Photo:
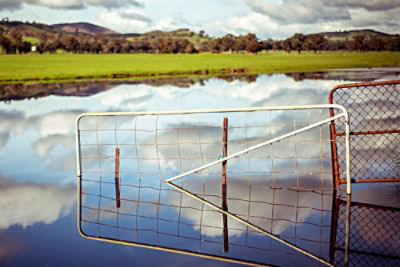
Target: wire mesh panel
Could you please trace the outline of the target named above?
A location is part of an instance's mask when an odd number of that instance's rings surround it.
[[[347,84],[338,86],[332,89],[329,98],[329,102],[342,105],[347,109],[350,115],[350,121],[351,135],[350,139],[351,149],[351,161],[352,177],[354,177],[354,182],[385,182],[400,181],[400,172],[398,166],[398,162],[400,159],[400,81],[389,81],[385,82],[377,82],[354,84]],[[339,144],[335,144],[333,150],[335,154],[336,164],[336,179],[338,184],[346,182],[340,174],[340,169],[343,168],[345,156],[343,142]],[[335,125],[332,129],[332,138],[339,141],[344,138],[344,130],[343,126]],[[334,112],[330,113],[333,117]]]
[[[86,114],[79,117],[77,130],[78,158],[78,172],[80,189],[79,214],[80,228],[84,236],[94,238],[179,252],[253,264],[267,264],[290,265],[297,263],[316,265],[329,260],[330,211],[332,206],[332,175],[329,127],[329,111],[327,107],[312,107],[298,110],[290,109],[275,109],[227,110],[220,112],[158,113],[133,113]],[[175,188],[163,181],[213,161],[220,160],[264,142],[312,125],[316,126],[245,153],[241,153],[223,164],[217,164],[184,176],[174,181]],[[219,210],[204,203],[210,203],[236,217],[227,217]],[[196,196],[192,197],[181,190]],[[305,255],[303,250],[313,256]],[[280,240],[292,245],[288,246]]]
[[[350,210],[350,233],[348,249],[349,253],[348,257],[350,266],[400,266],[400,208],[388,207],[352,202]],[[331,250],[332,256],[332,261],[338,266],[344,264],[339,260],[344,257],[346,233],[345,229],[346,219],[345,221],[346,202],[336,198],[337,204],[336,203],[337,210],[333,211],[333,217],[337,219],[333,224],[334,239]]]

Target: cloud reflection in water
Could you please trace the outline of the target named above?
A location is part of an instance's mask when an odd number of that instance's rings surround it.
[[[59,217],[68,215],[72,210],[76,202],[76,187],[73,185],[62,185],[46,183],[35,183],[31,182],[21,183],[16,183],[10,179],[0,177],[0,208],[1,212],[0,223],[0,229],[6,229],[13,225],[18,225],[24,228],[31,226],[37,223],[41,223],[50,224],[57,220]]]

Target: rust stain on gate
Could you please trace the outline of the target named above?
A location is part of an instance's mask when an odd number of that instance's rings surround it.
[[[341,105],[347,109],[350,115],[350,135],[351,157],[352,182],[358,183],[377,182],[400,182],[400,80],[394,80],[392,81],[374,82],[347,84],[340,85],[335,87],[330,91],[329,100],[329,104],[337,104]],[[332,168],[335,186],[346,183],[346,179],[341,178],[342,171],[345,167],[345,152],[344,142],[340,142],[345,136],[344,128],[338,125],[331,123],[330,128],[332,155]],[[330,116],[334,117],[334,110],[330,108]]]

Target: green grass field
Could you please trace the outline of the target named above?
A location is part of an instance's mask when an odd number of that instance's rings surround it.
[[[38,44],[40,42],[38,38],[30,37],[23,37],[23,41],[25,41],[31,43],[33,45]]]
[[[107,54],[103,55],[81,54],[55,54],[41,55],[37,54],[19,55],[0,55],[0,82],[47,81],[89,79],[134,78],[141,78],[180,75],[191,75],[195,74],[206,75],[237,73],[274,73],[319,71],[337,68],[356,68],[400,66],[400,52],[368,52],[364,53],[348,52],[325,52],[316,54],[307,52],[289,54],[281,51],[258,55],[242,54],[210,54],[206,53],[189,55],[183,54]]]

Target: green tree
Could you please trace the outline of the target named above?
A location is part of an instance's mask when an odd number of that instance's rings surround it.
[[[220,52],[227,51],[232,51],[232,48],[235,41],[235,36],[231,34],[228,34],[224,36],[220,39],[220,46],[219,48]]]
[[[10,54],[12,54],[16,52],[16,47],[11,40],[3,35],[1,35],[0,38],[0,46],[2,47],[3,53]]]
[[[205,31],[204,30],[200,30],[198,34],[199,37],[202,38],[204,37]]]
[[[261,51],[262,50],[262,46],[261,43],[256,40],[249,40],[251,41],[247,42],[246,47],[246,51],[249,53],[257,53]]]
[[[305,38],[304,34],[300,33],[295,33],[291,38],[291,47],[292,49],[297,51],[300,55],[302,48],[303,50],[303,45]]]
[[[232,49],[232,50],[237,52],[241,51],[245,51],[246,49],[247,41],[245,36],[241,35],[237,37],[236,37],[233,44]]]
[[[320,50],[324,49],[327,45],[327,41],[323,34],[313,34],[311,35],[307,35],[303,43],[303,48],[307,50],[311,50],[315,53]]]
[[[282,47],[284,50],[290,54],[292,49],[293,49],[292,47],[292,43],[290,42],[292,42],[291,38],[289,38],[285,39],[282,43]]]
[[[368,50],[373,51],[383,51],[385,48],[385,44],[381,37],[374,36],[372,37],[371,37],[367,44],[368,46]]]
[[[363,51],[367,50],[367,45],[365,37],[362,35],[357,35],[355,36],[354,36],[353,40],[348,43],[348,49],[351,51]]]
[[[12,39],[14,43],[14,44],[18,45],[22,43],[22,41],[23,33],[21,29],[16,27],[14,27],[9,30],[8,34]]]
[[[197,53],[198,53],[198,50],[195,48],[194,44],[190,42],[186,47],[185,46],[184,53],[190,54]]]
[[[62,46],[65,50],[70,52],[77,53],[79,50],[80,45],[78,40],[73,36],[69,35],[64,35],[66,36],[61,37],[60,42]]]
[[[215,39],[214,39],[208,43],[208,50],[213,53],[219,53],[221,45],[220,40],[221,39],[217,38]]]
[[[387,38],[386,42],[385,43],[385,50],[390,51],[400,51],[400,37],[393,37],[391,38]]]
[[[160,53],[166,53],[168,54],[173,53],[177,53],[177,49],[176,44],[172,38],[167,38],[169,39],[164,39],[160,44]]]
[[[273,39],[269,38],[269,39],[262,41],[262,45],[263,49],[267,51],[270,50],[274,49],[275,41]]]

